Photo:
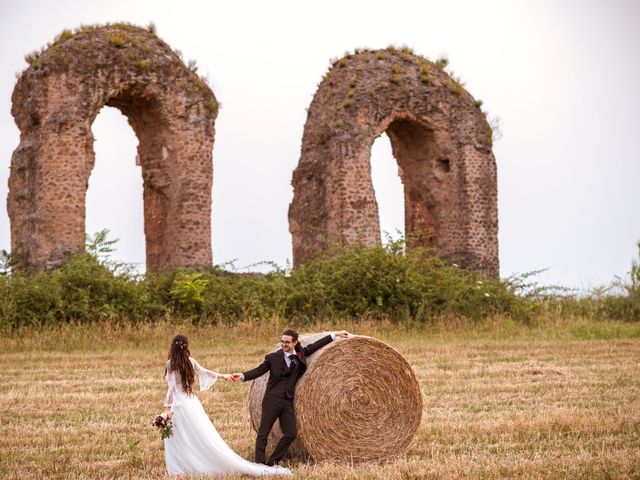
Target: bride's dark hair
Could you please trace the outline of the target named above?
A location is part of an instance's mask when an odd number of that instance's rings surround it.
[[[171,371],[176,371],[180,374],[182,386],[184,390],[187,394],[193,394],[194,374],[194,369],[190,359],[189,342],[187,337],[182,335],[176,335],[172,341],[168,356],[169,364]]]

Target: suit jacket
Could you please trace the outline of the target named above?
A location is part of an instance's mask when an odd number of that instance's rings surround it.
[[[269,371],[270,375],[265,392],[265,398],[278,384],[280,389],[284,388],[285,392],[289,398],[293,398],[293,392],[297,381],[305,372],[307,368],[306,361],[306,356],[310,355],[329,343],[333,340],[331,335],[328,335],[302,348],[297,356],[298,361],[292,372],[287,372],[287,368],[283,351],[281,348],[274,352],[267,354],[264,360],[260,365],[253,369],[243,373],[244,377],[244,381],[252,380],[261,376]]]

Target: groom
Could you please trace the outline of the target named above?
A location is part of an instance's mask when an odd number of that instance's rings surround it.
[[[281,349],[266,355],[264,361],[258,367],[243,373],[234,373],[231,378],[235,381],[246,381],[255,379],[269,372],[270,374],[263,400],[261,420],[257,435],[255,461],[268,465],[277,464],[284,456],[287,450],[296,437],[297,432],[293,401],[296,382],[306,371],[306,356],[310,355],[339,337],[345,338],[349,336],[347,331],[334,332],[304,347],[300,346],[298,342],[298,332],[287,328],[281,335]],[[265,451],[269,433],[276,419],[280,419],[280,425],[283,435],[274,450],[269,460],[265,463]]]

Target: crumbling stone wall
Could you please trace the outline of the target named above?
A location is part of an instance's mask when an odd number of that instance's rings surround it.
[[[453,78],[445,72],[443,63],[433,63],[406,50],[391,49],[374,51],[361,51],[336,61],[322,81],[310,106],[303,136],[300,161],[293,175],[294,196],[289,211],[289,226],[293,239],[293,265],[299,265],[333,244],[376,246],[380,241],[378,210],[371,180],[370,158],[373,141],[385,131],[389,136],[405,191],[405,233],[408,238],[417,237],[413,242],[434,249],[435,253],[497,277],[499,273],[496,163],[492,153],[491,130],[478,102]]]
[[[27,57],[31,65],[20,76],[12,96],[12,113],[21,133],[19,145],[13,154],[9,182],[8,210],[11,222],[12,250],[23,255],[23,268],[34,271],[56,266],[71,253],[84,250],[85,199],[89,176],[94,165],[93,139],[91,126],[100,109],[106,105],[118,108],[126,115],[139,140],[138,155],[143,177],[144,225],[146,241],[147,268],[155,270],[170,266],[200,267],[212,264],[211,239],[212,152],[218,104],[207,84],[191,69],[187,68],[176,53],[150,30],[120,24],[83,28],[74,33],[65,30],[44,53]],[[119,185],[112,185],[116,195]]]

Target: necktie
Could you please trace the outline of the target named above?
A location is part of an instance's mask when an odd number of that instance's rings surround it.
[[[297,360],[297,359],[296,355],[292,354],[290,355],[289,356],[290,364],[290,368],[294,368],[296,364]]]

